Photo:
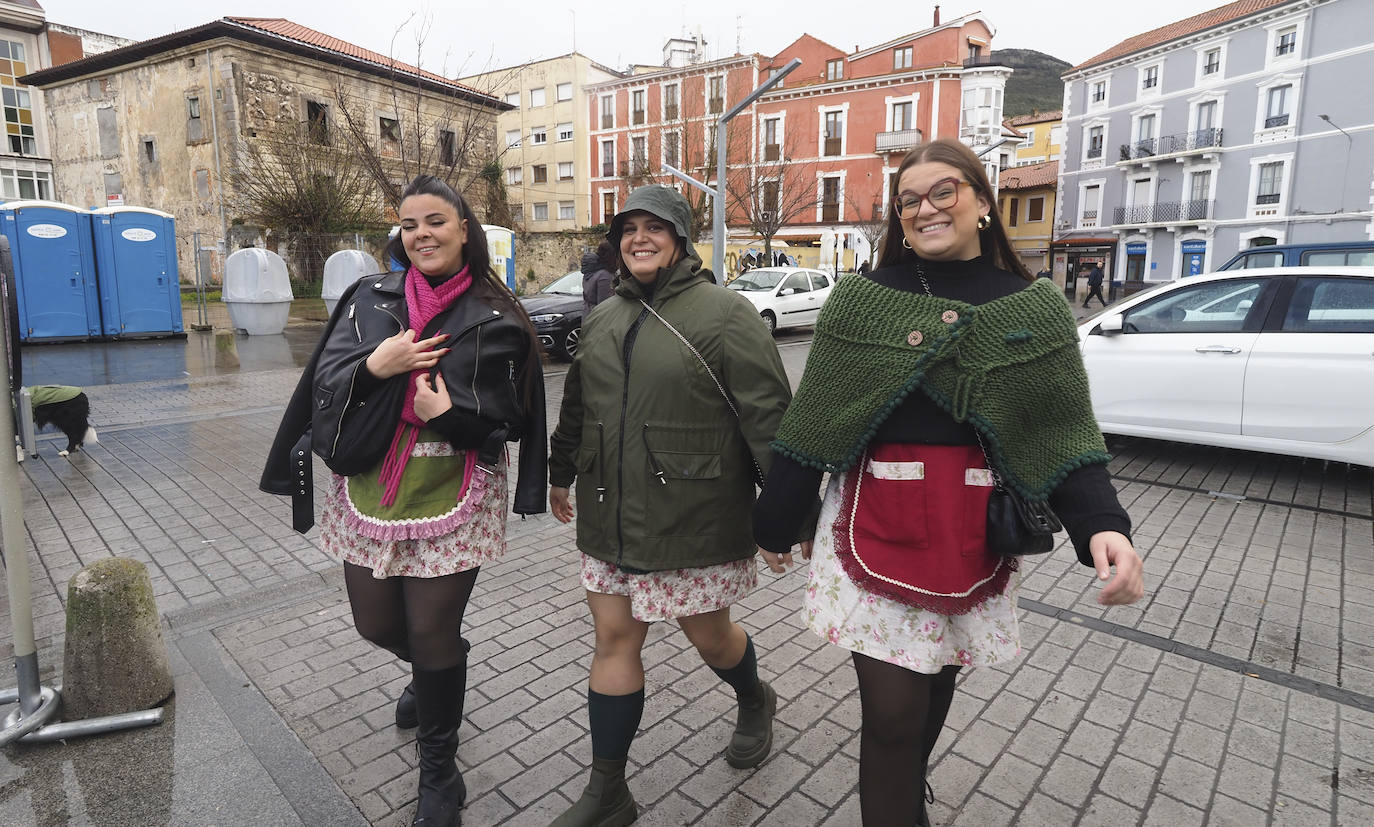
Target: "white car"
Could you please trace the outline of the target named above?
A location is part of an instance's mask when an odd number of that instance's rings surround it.
[[[1079,325],[1079,339],[1088,374],[1094,411],[1104,432],[1236,448],[1374,466],[1374,267],[1286,267],[1235,270],[1182,278],[1133,295]]]
[[[789,327],[814,325],[820,310],[833,288],[834,280],[829,274],[813,269],[794,267],[762,267],[745,272],[727,284],[728,288],[739,292],[753,303],[771,331]]]

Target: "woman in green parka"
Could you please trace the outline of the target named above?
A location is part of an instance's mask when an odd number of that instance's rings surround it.
[[[689,240],[690,208],[681,193],[659,184],[634,190],[606,236],[620,256],[616,292],[586,318],[578,354],[567,376],[559,421],[550,445],[550,503],[555,517],[566,523],[574,518],[569,486],[577,484],[577,543],[582,555],[581,576],[597,632],[588,695],[592,748],[592,775],[583,797],[553,823],[559,827],[624,825],[636,820],[636,806],[624,778],[627,755],[644,707],[644,672],[640,654],[650,621],[675,619],[708,665],[735,690],[739,704],[735,732],[724,754],[728,763],[741,769],[759,765],[771,749],[775,692],[758,677],[754,647],[747,633],[730,619],[728,608],[756,587],[757,566],[750,526],[756,476],[770,461],[769,444],[791,396],[777,348],[757,312],[745,298],[715,285]]]

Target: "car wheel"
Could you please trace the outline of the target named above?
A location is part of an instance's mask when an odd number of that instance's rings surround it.
[[[775,316],[772,311],[763,311],[761,314],[763,320],[769,332],[772,333],[776,331],[777,327],[777,321]]]
[[[562,357],[570,362],[575,356],[578,348],[580,337],[580,327],[576,327],[568,331],[564,338],[560,348]]]

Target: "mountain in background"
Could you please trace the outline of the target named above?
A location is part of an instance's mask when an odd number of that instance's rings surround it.
[[[1063,104],[1063,82],[1060,76],[1071,67],[1070,63],[1040,52],[1028,49],[999,49],[994,53],[997,60],[1015,70],[1007,82],[1004,94],[1003,116],[1007,118],[1061,109]]]

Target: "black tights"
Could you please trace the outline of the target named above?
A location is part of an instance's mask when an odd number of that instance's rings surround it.
[[[924,779],[930,756],[941,731],[953,697],[959,666],[947,666],[934,675],[920,673],[855,653],[853,657],[861,698],[862,722],[859,789],[863,827],[910,827],[917,824],[925,790]]]
[[[446,669],[462,663],[464,654],[460,642],[460,628],[464,612],[478,574],[477,568],[450,575],[432,578],[400,577],[374,578],[370,569],[345,562],[345,581],[356,628],[362,637],[412,663],[414,668],[429,671]]]

